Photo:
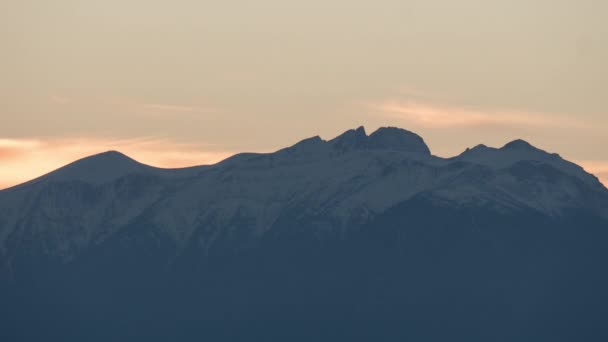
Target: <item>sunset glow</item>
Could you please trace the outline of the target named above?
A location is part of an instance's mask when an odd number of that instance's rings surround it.
[[[200,165],[213,164],[234,154],[228,151],[217,151],[201,145],[178,143],[156,139],[105,139],[76,138],[72,139],[48,139],[44,140],[8,139],[0,139],[0,190],[36,178],[81,158],[110,150],[117,150],[142,163],[163,168],[176,168]]]
[[[608,122],[605,87],[608,82],[607,2],[589,1],[514,0],[505,2],[475,0],[447,1],[331,1],[284,2],[273,0],[239,4],[238,12],[231,2],[186,1],[177,6],[173,2],[128,0],[39,2],[8,0],[0,5],[1,38],[0,93],[0,187],[6,187],[40,175],[87,155],[114,148],[140,161],[165,168],[214,162],[234,152],[272,151],[314,135],[330,139],[350,128],[364,126],[370,130],[383,126],[400,126],[424,136],[434,154],[444,157],[453,156],[479,143],[497,147],[518,137],[570,160],[594,160],[589,169],[606,181],[606,171],[600,165],[608,160]]]
[[[585,123],[581,121],[569,118],[551,116],[544,114],[518,111],[490,110],[477,110],[453,106],[441,106],[413,101],[401,102],[393,101],[378,105],[372,108],[389,117],[407,122],[429,127],[466,127],[471,126],[475,127],[488,126],[560,127],[586,127]]]
[[[583,160],[581,161],[575,161],[580,165],[587,171],[595,175],[604,185],[608,187],[608,161],[595,161]]]

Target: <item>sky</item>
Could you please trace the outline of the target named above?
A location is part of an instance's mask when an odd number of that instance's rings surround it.
[[[252,1],[56,0],[52,1],[2,0],[0,4],[0,189],[26,181],[82,157],[108,150],[118,150],[139,161],[159,167],[177,167],[214,163],[236,152],[269,152],[318,134],[327,140],[349,129],[364,125],[369,133],[381,126],[398,126],[422,135],[435,156],[452,156],[480,143],[498,147],[519,137],[581,165],[608,184],[608,19],[608,2],[601,0],[363,0],[260,0]]]

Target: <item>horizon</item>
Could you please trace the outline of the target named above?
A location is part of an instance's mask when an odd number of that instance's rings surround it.
[[[210,159],[205,163],[183,164],[176,166],[155,165],[123,151],[115,149],[93,152],[89,154],[80,156],[74,154],[73,159],[64,161],[57,159],[57,165],[49,165],[50,169],[38,172],[33,176],[22,177],[22,180],[12,184],[0,182],[0,191],[12,188],[39,178],[81,160],[96,156],[114,152],[133,160],[138,163],[156,168],[167,169],[177,169],[201,166],[208,166],[217,164],[238,154],[245,153],[270,154],[274,153],[280,150],[294,145],[304,140],[316,137],[319,137],[322,141],[327,142],[349,131],[363,128],[365,135],[369,137],[372,134],[382,128],[398,128],[415,134],[421,137],[427,146],[429,145],[425,138],[417,133],[401,127],[393,126],[383,126],[369,131],[363,125],[348,129],[337,135],[329,138],[316,135],[303,138],[292,144],[283,146],[271,151],[240,151],[224,155],[215,155],[216,159]],[[429,147],[432,155],[444,159],[456,157],[463,153],[470,148],[481,145],[498,149],[503,147],[515,141],[523,141],[531,145],[544,151],[543,147],[520,138],[515,138],[498,145],[493,146],[482,143],[467,147],[461,152],[451,155],[438,155],[434,153],[432,148]],[[595,174],[588,169],[589,165],[593,168],[593,164],[588,163],[585,168],[585,162],[569,160],[565,157],[564,159],[579,165],[587,171],[597,177],[600,182],[606,187],[608,184],[608,172],[605,174]],[[557,151],[545,151],[549,153],[560,153]]]
[[[81,157],[109,149],[119,150],[157,167],[178,167],[215,162],[240,151],[269,152],[294,143],[303,136],[335,136],[348,127],[402,126],[421,135],[437,156],[455,155],[480,142],[493,147],[518,137],[577,163],[607,182],[608,176],[608,117],[603,84],[608,82],[608,24],[602,14],[608,11],[608,3],[589,0],[499,1],[465,0],[453,4],[438,0],[327,2],[316,0],[300,3],[265,0],[250,4],[183,2],[178,6],[165,0],[152,3],[136,0],[95,2],[58,0],[48,4],[9,0],[0,5],[2,55],[0,87],[4,95],[0,103],[0,188],[32,178]]]
[[[608,275],[604,271],[608,253],[608,159],[608,1],[588,0],[306,0],[211,1],[125,0],[1,0],[0,5],[0,277],[0,335],[7,341],[313,341],[608,341]]]

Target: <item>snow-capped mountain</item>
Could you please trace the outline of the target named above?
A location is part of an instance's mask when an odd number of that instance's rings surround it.
[[[490,253],[481,257],[503,262],[506,255],[517,265],[536,247],[546,248],[549,259],[535,255],[532,262],[554,266],[569,253],[558,250],[563,239],[578,239],[576,233],[599,244],[608,229],[608,191],[594,176],[556,154],[548,153],[518,139],[498,149],[479,145],[451,158],[435,157],[419,135],[396,127],[381,128],[368,136],[362,126],[327,141],[315,136],[270,154],[241,153],[214,165],[177,169],[161,169],[141,164],[118,152],[108,152],[85,158],[37,179],[0,192],[0,279],[11,289],[16,284],[63,284],[70,279],[97,279],[81,288],[104,292],[96,286],[118,277],[130,284],[169,273],[181,280],[193,268],[204,268],[202,279],[224,279],[238,293],[274,279],[274,272],[283,271],[304,282],[292,269],[285,271],[282,259],[291,260],[302,267],[302,274],[327,280],[328,287],[315,288],[314,295],[337,295],[331,287],[351,282],[348,278],[332,278],[323,264],[337,262],[346,277],[364,277],[351,267],[381,260],[384,266],[400,261],[416,270],[413,274],[428,274],[404,255],[387,254],[383,246],[391,246],[417,257],[450,256],[465,263],[470,262],[468,253]],[[274,318],[275,312],[245,308],[257,300],[237,297],[245,304],[226,305],[205,297],[201,301],[218,310],[234,310],[245,317],[254,312]],[[356,311],[393,310],[390,301],[366,301]],[[470,281],[506,281],[509,293],[510,279],[486,269],[491,279],[470,275]],[[478,259],[467,266],[451,266],[470,272],[488,266]],[[442,277],[452,273],[444,263],[438,269]],[[273,311],[280,300],[260,289],[272,302]],[[255,277],[248,273],[251,268],[267,270]],[[584,245],[596,254],[600,245],[587,246],[588,240],[574,249]],[[486,283],[474,285],[487,292],[494,288]],[[554,227],[553,237],[543,237],[549,227]],[[289,288],[307,292],[305,288],[290,283]],[[316,260],[318,247],[326,260]],[[213,265],[223,265],[226,274],[216,270]],[[376,265],[365,272],[375,272],[383,267]],[[142,269],[146,276],[130,278]],[[205,282],[223,296],[227,293]],[[495,247],[481,247],[480,240]],[[378,277],[394,277],[379,271]],[[243,278],[238,286],[231,282]],[[353,259],[341,260],[346,254]]]
[[[100,243],[134,221],[144,219],[155,229],[169,236],[180,246],[186,245],[203,224],[208,234],[200,244],[207,246],[220,234],[228,230],[237,218],[249,220],[248,228],[252,235],[261,235],[270,230],[284,212],[301,207],[300,216],[318,217],[316,225],[342,232],[350,226],[360,225],[393,206],[423,193],[458,206],[469,205],[488,205],[499,211],[515,211],[522,208],[531,209],[550,215],[558,215],[565,210],[583,208],[604,216],[608,215],[608,193],[598,180],[578,166],[534,147],[519,139],[497,149],[479,145],[453,158],[445,159],[433,156],[421,137],[411,132],[397,128],[381,128],[368,136],[361,126],[326,142],[317,136],[271,154],[247,154],[237,155],[215,165],[172,170],[155,168],[141,164],[118,152],[108,152],[82,159],[31,182],[0,192],[0,243],[3,251],[19,246],[19,236],[37,236],[46,241],[45,252],[68,258],[93,243]]]

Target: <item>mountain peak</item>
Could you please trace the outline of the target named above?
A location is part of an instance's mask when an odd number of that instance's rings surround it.
[[[430,150],[422,138],[418,135],[407,130],[395,127],[381,127],[369,136],[369,147],[372,148],[397,150],[400,151],[430,154]]]
[[[126,155],[118,151],[114,150],[110,150],[103,152],[85,157],[74,162],[68,166],[75,165],[110,163],[114,165],[119,164],[139,164],[139,163]]]
[[[430,155],[430,151],[428,147],[420,136],[407,130],[395,127],[381,127],[367,137],[364,127],[362,126],[356,129],[352,129],[347,131],[334,139],[330,140],[334,147],[342,151],[356,149],[381,149],[419,153]]]
[[[532,145],[526,141],[522,139],[516,139],[504,145],[502,149],[523,150],[535,150],[536,148]]]
[[[366,147],[367,143],[367,135],[363,126],[361,126],[356,129],[352,129],[347,131],[335,138],[329,141],[333,143],[334,147],[340,150],[346,150],[362,148]]]
[[[153,168],[140,163],[117,151],[111,150],[105,152],[86,157],[69,164],[42,177],[54,181],[83,181],[88,183],[99,184],[114,180],[128,174],[140,172]]]
[[[300,155],[306,155],[311,157],[320,152],[325,146],[326,142],[318,136],[314,136],[300,141],[294,145],[283,149],[277,152],[280,153],[286,153],[291,155],[295,154]]]

